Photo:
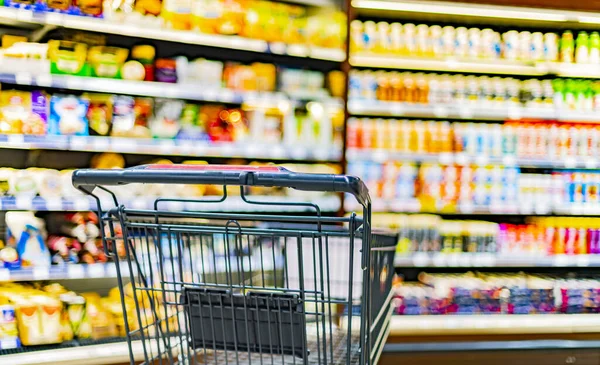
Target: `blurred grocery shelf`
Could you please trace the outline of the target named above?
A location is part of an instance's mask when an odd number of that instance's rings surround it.
[[[487,73],[494,74],[539,76],[547,74],[546,67],[537,66],[533,63],[529,62],[517,62],[496,60],[484,61],[478,61],[462,60],[451,58],[439,59],[429,58],[409,57],[371,53],[360,53],[351,55],[350,60],[351,65],[357,67],[379,67],[391,69],[425,70],[432,71],[461,72]]]
[[[567,203],[558,207],[553,207],[552,202],[540,200],[530,203],[521,201],[512,203],[494,204],[482,206],[466,203],[462,203],[455,206],[437,207],[435,210],[430,207],[424,207],[418,199],[409,199],[379,198],[377,197],[372,199],[372,212],[418,213],[433,213],[453,215],[536,215],[550,215],[554,214],[558,215],[577,216],[600,216],[600,205],[596,204],[574,203]],[[344,207],[346,211],[355,211],[363,209],[350,197],[344,200]]]
[[[315,146],[272,144],[265,148],[265,143],[228,142],[212,143],[207,141],[187,140],[153,139],[120,138],[110,137],[71,137],[69,141],[69,149],[79,151],[97,151],[102,152],[109,151],[121,153],[159,154],[164,155],[200,156],[219,157],[259,158],[278,159],[332,161],[340,161],[342,152],[330,146]]]
[[[0,268],[0,282],[28,281],[49,280],[95,279],[104,278],[117,278],[117,268],[115,263],[96,263],[94,264],[76,264],[54,265],[47,267],[21,268],[12,270]],[[122,272],[128,270],[128,263],[120,263],[119,267]]]
[[[192,211],[196,210],[213,211],[245,212],[249,211],[258,212],[272,212],[276,211],[299,212],[313,212],[314,208],[307,206],[281,205],[258,205],[245,203],[240,196],[230,196],[223,202],[216,204],[212,203],[169,201],[158,204],[160,209],[172,211]],[[86,196],[71,198],[49,198],[24,196],[16,197],[0,197],[0,209],[5,211],[14,210],[59,211],[78,211],[97,210],[97,205],[95,200]],[[310,203],[316,200],[322,211],[329,212],[337,212],[342,204],[338,195],[327,195],[314,199],[304,197],[282,196],[248,196],[248,200],[280,204],[301,202],[302,203]],[[154,199],[147,197],[139,197],[127,200],[118,201],[130,209],[154,209]],[[114,206],[109,197],[102,197],[101,204],[103,209]],[[207,196],[199,199],[210,199],[213,197]]]
[[[564,110],[559,110],[551,108],[532,108],[516,106],[500,107],[488,106],[447,104],[437,105],[369,100],[350,100],[348,104],[349,112],[354,115],[408,117],[441,118],[476,120],[505,121],[504,120],[534,119],[591,122],[600,122],[600,117],[599,113]]]
[[[436,316],[414,315],[397,315],[392,317],[390,327],[390,336],[402,336],[409,335],[413,336],[426,335],[456,335],[463,334],[467,335],[504,334],[537,334],[560,333],[564,334],[600,332],[600,316],[592,314],[549,314],[515,315],[492,314],[490,315],[440,315]]]
[[[521,6],[514,6],[468,3],[441,1],[415,0],[406,0],[401,2],[390,0],[353,0],[351,4],[359,14],[368,14],[394,16],[402,16],[412,19],[413,23],[416,19],[429,21],[442,20],[449,21],[453,20],[463,23],[468,19],[486,23],[509,24],[519,24],[551,26],[562,26],[575,25],[582,28],[592,28],[600,23],[600,13],[584,11],[560,10],[545,8],[536,8]]]
[[[233,36],[203,34],[198,32],[163,29],[159,27],[151,27],[133,23],[112,22],[105,19],[99,19],[88,17],[67,15],[56,13],[40,13],[22,9],[16,9],[0,7],[0,23],[5,22],[12,25],[20,24],[27,25],[35,24],[73,29],[125,36],[215,47],[264,53],[278,54],[296,57],[311,58],[339,62],[345,60],[345,52],[340,49],[334,49],[310,46],[299,44],[271,43],[262,40]]]
[[[405,254],[397,253],[394,261],[396,267],[404,268],[417,267],[423,268],[430,267],[471,267],[475,268],[490,267],[517,267],[521,268],[528,267],[600,267],[600,255],[564,255],[542,256],[530,254],[518,253],[511,254],[479,253],[429,253],[421,252],[407,255]]]
[[[397,161],[425,162],[429,163],[452,164],[456,164],[461,166],[472,165],[495,165],[546,168],[575,168],[596,169],[599,162],[597,158],[590,157],[584,158],[578,158],[571,156],[559,157],[555,159],[529,158],[522,158],[511,155],[507,155],[500,157],[493,157],[483,154],[475,156],[464,153],[404,153],[380,149],[370,149],[348,148],[346,151],[346,157],[348,161],[372,161],[376,162]]]
[[[56,348],[47,350],[23,352],[7,355],[2,355],[2,364],[19,365],[92,365],[116,364],[129,363],[130,359],[129,354],[129,348],[126,341],[96,344],[94,345],[86,345],[63,348]],[[141,341],[133,341],[131,345],[134,359],[141,361],[144,359],[144,349]],[[149,346],[154,347],[154,343],[149,343]]]
[[[0,135],[0,148],[31,149],[45,149],[79,151],[109,152],[137,154],[146,154],[170,156],[213,157],[262,158],[276,160],[300,160],[337,161],[341,159],[342,150],[327,146],[316,146],[272,144],[268,148],[264,148],[264,143],[228,142],[212,143],[208,141],[168,139],[134,138],[94,136],[31,136],[14,134],[16,135]]]
[[[48,87],[73,90],[123,94],[141,96],[173,98],[200,101],[239,104],[246,103],[256,105],[264,105],[278,107],[283,103],[297,104],[299,100],[295,100],[280,92],[265,92],[239,91],[222,88],[199,88],[196,84],[137,81],[94,77],[71,76],[67,75],[38,74],[27,72],[19,73],[0,73],[0,82],[4,83],[43,87]],[[313,96],[308,95],[301,100],[312,100],[322,102],[329,106],[342,108],[341,100],[321,95]],[[0,57],[0,68],[2,62]]]
[[[350,63],[356,67],[368,67],[394,69],[416,70],[450,72],[463,72],[508,75],[534,76],[551,75],[566,77],[591,78],[600,78],[600,65],[592,64],[565,63],[555,62],[514,61],[502,60],[479,60],[459,59],[451,57],[441,58],[412,57],[371,53],[358,53],[350,56]]]

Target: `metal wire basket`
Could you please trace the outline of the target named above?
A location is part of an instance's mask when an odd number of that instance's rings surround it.
[[[140,347],[145,364],[243,364],[376,364],[388,333],[391,310],[391,290],[396,236],[371,233],[371,205],[366,187],[359,178],[337,175],[295,173],[278,167],[156,165],[146,165],[120,170],[76,170],[73,175],[73,186],[96,198],[103,227],[103,243],[108,255],[124,263],[116,267],[131,363],[136,360],[133,349]],[[227,185],[239,185],[242,199],[249,204],[303,205],[315,213],[308,215],[252,214],[188,211],[173,212],[159,209],[173,199],[156,199],[153,210],[136,210],[120,205],[113,193],[115,207],[103,212],[96,188],[110,192],[105,186],[131,183],[214,184],[224,185],[222,198],[202,201],[217,204],[227,200]],[[285,187],[313,191],[342,192],[352,194],[363,207],[362,218],[354,214],[344,218],[323,216],[317,204],[309,203],[263,203],[251,200],[244,192],[247,186]]]

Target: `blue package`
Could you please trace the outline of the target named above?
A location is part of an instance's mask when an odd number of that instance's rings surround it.
[[[71,95],[53,95],[50,102],[50,113],[48,121],[48,135],[69,135],[86,136],[89,135],[87,113],[89,102]]]

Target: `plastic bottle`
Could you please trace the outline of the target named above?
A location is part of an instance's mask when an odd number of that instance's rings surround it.
[[[600,64],[600,34],[597,32],[593,32],[590,34],[589,41],[589,58],[588,62],[592,64]]]
[[[575,63],[589,63],[589,40],[587,32],[581,30],[578,34],[576,41],[576,46]]]
[[[573,63],[574,45],[573,35],[571,31],[565,31],[562,36],[560,42],[560,58],[562,62],[567,63]]]

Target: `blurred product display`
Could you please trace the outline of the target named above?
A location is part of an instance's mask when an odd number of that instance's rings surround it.
[[[351,24],[351,52],[371,52],[402,56],[431,57],[452,56],[461,59],[474,59],[521,61],[543,61],[588,64],[600,64],[600,34],[595,31],[590,33],[582,31],[574,33],[568,30],[561,33],[551,32],[537,32],[510,30],[503,33],[488,28],[484,29],[461,27],[405,23],[392,23],[354,20]]]
[[[121,204],[131,209],[188,213],[266,213],[271,221],[284,212],[302,220],[306,215],[341,216],[363,208],[342,193],[247,186],[128,184],[114,186],[114,196],[97,188],[93,198],[72,187],[72,170],[86,167],[110,169],[152,164],[281,166],[297,172],[358,175],[368,185],[374,227],[399,234],[394,260],[395,270],[394,306],[390,342],[378,363],[435,364],[446,361],[417,349],[425,345],[464,349],[464,364],[472,352],[485,353],[487,342],[518,341],[521,349],[568,349],[568,357],[555,363],[586,363],[577,346],[596,351],[600,327],[593,314],[600,313],[600,41],[600,14],[585,4],[543,4],[546,8],[532,8],[533,2],[487,1],[485,5],[427,0],[377,1],[155,0],[54,1],[4,0],[0,6],[0,255],[0,364],[82,364],[125,363],[130,349],[136,361],[147,355],[138,342],[125,343],[126,327],[152,337],[151,327],[165,332],[183,325],[175,314],[181,298],[155,295],[165,278],[150,269],[136,272],[122,294],[116,288],[118,273],[129,273],[127,249],[142,262],[154,253],[159,264],[183,261],[183,272],[165,274],[170,282],[191,281],[201,270],[239,264],[298,265],[287,257],[287,248],[265,236],[255,242],[234,233],[213,236],[214,246],[201,241],[188,242],[190,251],[177,253],[181,232],[152,236],[140,230],[126,241],[120,224],[113,233],[100,226],[98,216]],[[137,280],[156,286],[156,293],[135,298]],[[235,236],[249,245],[229,250],[224,242]],[[388,357],[405,344],[412,359]],[[191,253],[204,257],[192,266]],[[341,327],[348,315],[339,307]],[[337,255],[334,242],[328,242],[332,255]],[[553,363],[532,358],[531,363]]]
[[[294,44],[305,44],[333,48],[342,48],[345,43],[346,16],[343,12],[325,8],[321,11],[310,13],[305,7],[268,1],[227,1],[219,0],[203,3],[151,0],[142,0],[133,2],[109,1],[86,4],[75,3],[55,4],[51,2],[22,2],[9,0],[3,3],[6,7],[32,11],[37,14],[60,14],[99,18],[103,18],[107,24],[123,23],[151,29],[170,29],[208,34],[229,36],[236,35],[247,38]]]
[[[465,315],[488,314],[528,314],[563,313],[567,314],[584,313],[597,313],[600,309],[600,281],[592,279],[563,279],[550,276],[539,276],[520,274],[491,274],[479,273],[457,274],[436,274],[420,273],[420,283],[402,283],[396,287],[398,306],[395,314],[404,315],[441,315],[460,314]]]
[[[586,112],[592,112],[599,109],[600,83],[596,81],[577,79],[534,79],[522,80],[504,77],[475,76],[385,71],[361,71],[353,70],[350,74],[349,99],[365,102],[380,101],[444,106],[453,104],[474,108],[490,108],[521,107],[533,110],[564,110]]]

